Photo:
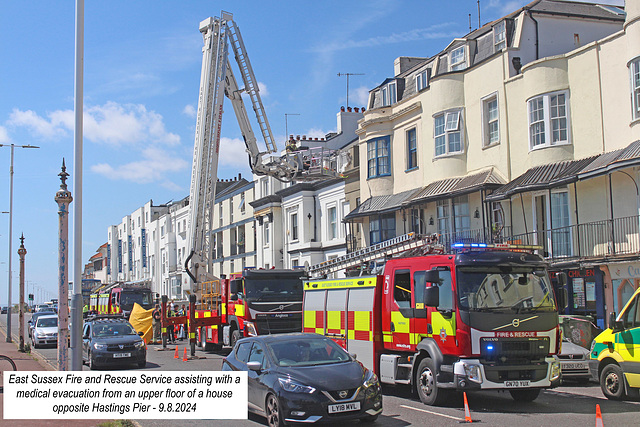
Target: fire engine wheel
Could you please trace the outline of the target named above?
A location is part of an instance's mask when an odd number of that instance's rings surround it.
[[[535,400],[539,396],[541,389],[518,389],[514,390],[509,390],[513,400],[521,402],[531,402]]]
[[[239,330],[235,329],[234,331],[233,329],[231,336],[230,345],[233,349],[234,348],[236,343],[241,337]]]
[[[436,372],[433,360],[431,358],[427,357],[420,362],[416,376],[416,386],[420,400],[427,405],[441,405],[446,399],[449,390],[438,389],[436,382]]]
[[[285,425],[284,422],[278,399],[275,395],[269,394],[266,401],[265,411],[268,425],[270,427],[282,427]]]
[[[602,371],[600,377],[600,385],[603,393],[609,400],[621,400],[625,397],[623,372],[619,366],[613,363],[606,366]]]

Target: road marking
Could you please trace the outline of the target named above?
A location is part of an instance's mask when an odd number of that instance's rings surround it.
[[[435,412],[423,409],[413,407],[404,405],[400,405],[400,407],[401,407],[414,410],[431,414],[443,417],[448,418],[459,421],[464,421],[464,418],[460,418],[448,415]]]

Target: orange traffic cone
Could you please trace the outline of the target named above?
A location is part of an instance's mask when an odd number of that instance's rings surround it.
[[[603,422],[602,418],[601,411],[599,404],[596,404],[596,419],[595,426],[598,427],[603,427]]]
[[[464,398],[465,418],[465,423],[471,423],[473,422],[471,417],[467,399],[466,392],[463,393]]]
[[[185,346],[184,351],[183,362],[187,362],[188,361],[187,354],[187,349]]]
[[[178,346],[176,346],[176,348],[174,356],[175,359],[179,359]]]

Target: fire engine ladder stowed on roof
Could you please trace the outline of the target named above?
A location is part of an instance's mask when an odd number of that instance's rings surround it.
[[[409,233],[404,235],[373,245],[321,263],[310,266],[307,270],[311,276],[321,276],[333,272],[359,266],[374,260],[399,254],[414,255],[423,255],[429,253],[440,253],[444,252],[444,247],[437,244],[437,235],[424,236],[413,233]]]

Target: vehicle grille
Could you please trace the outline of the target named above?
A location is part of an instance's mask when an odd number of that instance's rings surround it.
[[[348,389],[328,391],[325,393],[327,393],[336,401],[340,401],[351,400],[355,397],[355,393],[359,390],[356,388],[352,388],[354,389]],[[345,397],[341,397],[340,395],[341,391]]]
[[[520,359],[539,359],[546,356],[549,352],[549,337],[537,337],[535,338],[502,338],[497,340],[489,339],[481,339],[481,354],[484,359],[491,361],[496,361],[508,364],[510,359],[514,359],[514,363],[520,363]]]
[[[116,351],[133,350],[135,347],[133,343],[128,343],[126,344],[122,344],[123,347],[121,349],[120,344],[108,344],[107,346],[107,350],[110,351]]]
[[[259,335],[294,332],[301,332],[302,328],[302,313],[291,313],[285,318],[280,318],[270,315],[257,316],[255,320],[255,324]]]

